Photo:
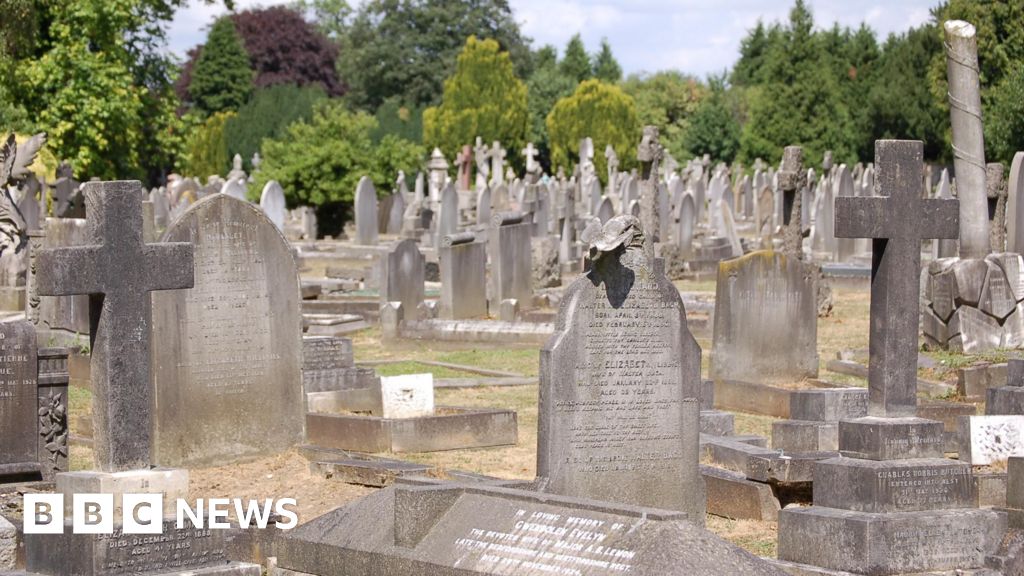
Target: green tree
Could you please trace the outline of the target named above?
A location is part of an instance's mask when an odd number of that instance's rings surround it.
[[[78,178],[147,178],[153,184],[169,170],[184,144],[185,125],[174,113],[179,104],[169,88],[176,66],[166,51],[166,24],[187,0],[5,0],[0,21],[0,82],[4,87],[0,96],[0,123],[22,124],[21,129],[44,130],[49,134],[48,147],[58,158],[70,160]]]
[[[577,32],[569,41],[566,47],[563,59],[559,64],[562,74],[578,82],[581,82],[590,78],[594,75],[590,60],[580,35]]]
[[[424,107],[402,103],[396,96],[387,100],[379,107],[374,115],[378,123],[378,128],[372,132],[373,142],[380,142],[385,135],[392,135],[412,142],[423,143],[423,119]]]
[[[708,153],[713,160],[731,163],[739,150],[740,125],[734,116],[729,104],[724,78],[716,77],[709,79],[710,94],[701,101],[690,118],[683,142],[684,148],[694,155],[701,156]]]
[[[985,134],[987,154],[995,161],[1000,161],[1008,166],[1016,152],[1024,149],[1024,64],[1017,64],[1017,73],[1009,75],[991,90],[987,118]]]
[[[782,149],[788,145],[802,145],[806,158],[820,158],[826,150],[833,150],[838,161],[851,162],[856,161],[858,144],[848,108],[830,62],[824,59],[820,39],[813,34],[813,19],[803,0],[797,0],[790,14],[788,25],[782,32],[782,41],[769,47],[761,73],[770,81],[749,91],[749,116],[742,132],[740,157],[748,163],[755,158],[774,159],[781,157]]]
[[[627,169],[635,165],[636,149],[641,133],[641,125],[637,115],[635,101],[617,86],[603,83],[595,79],[582,82],[571,96],[558,101],[547,118],[547,125],[552,154],[552,165],[571,168],[576,164],[580,139],[592,137],[596,151],[603,151],[609,143],[618,155],[621,169]],[[604,153],[598,153],[594,159],[597,173],[602,180],[606,179],[607,168]]]
[[[612,54],[611,48],[606,38],[602,38],[600,52],[595,56],[593,67],[593,73],[594,77],[603,82],[610,83],[618,83],[622,78],[622,71],[621,67]]]
[[[550,45],[546,45],[537,51],[534,56],[535,70],[527,81],[529,124],[527,136],[528,141],[533,142],[538,152],[537,159],[548,173],[552,172],[549,141],[546,123],[546,118],[557,101],[572,94],[579,82],[564,75],[559,68],[556,49]]]
[[[934,57],[943,50],[942,43],[933,25],[924,25],[900,35],[891,35],[883,45],[874,80],[867,98],[865,109],[871,113],[871,130],[869,141],[880,139],[912,139],[924,141],[924,157],[931,159],[946,157],[944,133],[949,122],[948,115],[937,105],[930,91],[928,79],[928,68]]]
[[[221,17],[213,25],[208,35],[207,40],[196,62],[191,74],[191,81],[188,90],[195,109],[204,115],[227,110],[236,110],[246,103],[253,89],[253,73],[248,55],[230,17]]]
[[[532,69],[529,39],[521,34],[507,0],[468,0],[457,2],[446,0],[368,0],[361,5],[340,42],[339,75],[349,86],[347,98],[358,108],[373,112],[387,99],[393,97],[410,105],[432,105],[438,103],[442,93],[442,81],[454,72],[457,58],[467,37],[492,38],[508,53],[519,77],[528,77]]]
[[[765,83],[771,79],[766,76],[765,63],[771,48],[776,46],[782,42],[782,35],[780,27],[776,24],[767,27],[759,19],[756,25],[741,42],[740,49],[740,57],[734,66],[731,75],[731,85],[736,86],[751,86]]]
[[[430,147],[437,146],[451,159],[463,145],[473,142],[478,135],[488,141],[499,139],[508,150],[519,150],[525,143],[528,118],[526,86],[516,77],[508,53],[502,51],[495,40],[479,40],[471,35],[458,59],[455,75],[446,80],[441,105],[426,109],[423,114],[424,142]]]
[[[236,114],[230,111],[213,113],[195,128],[187,145],[187,150],[182,163],[185,172],[198,178],[206,178],[212,175],[225,175],[231,164],[225,134],[225,127]]]
[[[236,153],[240,155],[245,163],[246,168],[251,168],[251,159],[254,153],[259,151],[263,139],[281,137],[289,124],[298,120],[307,120],[312,117],[312,112],[315,104],[326,97],[324,90],[316,85],[301,87],[288,84],[271,86],[256,91],[248,102],[237,110],[237,114],[230,118],[224,127],[224,134],[227,145],[227,158],[232,158]]]
[[[343,209],[351,205],[358,180],[365,175],[371,178],[378,190],[389,190],[399,169],[413,175],[420,167],[424,149],[420,145],[389,135],[383,137],[378,145],[374,146],[371,135],[377,124],[373,117],[363,112],[351,113],[337,100],[326,100],[318,105],[311,120],[294,122],[281,138],[265,140],[262,147],[263,164],[255,176],[254,189],[260,189],[269,179],[277,180],[284,188],[289,205],[340,205]]]
[[[642,125],[653,125],[659,128],[661,142],[672,156],[681,162],[691,153],[686,144],[686,136],[691,118],[708,92],[707,88],[696,79],[677,71],[663,71],[650,75],[631,75],[622,85],[623,90],[635,100],[639,119]]]

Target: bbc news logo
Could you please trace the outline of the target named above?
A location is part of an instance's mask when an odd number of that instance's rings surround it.
[[[113,494],[86,493],[73,495],[71,508],[72,532],[76,534],[114,534],[115,520],[120,520],[119,532],[126,534],[162,534],[165,522],[163,516],[164,506],[162,494],[123,494],[121,505],[121,518],[117,519]],[[193,505],[181,498],[175,501],[175,529],[227,529],[233,526],[227,519],[233,510],[238,526],[244,529],[254,526],[264,530],[273,515],[277,515],[276,528],[287,530],[297,526],[298,518],[294,510],[297,501],[291,498],[256,500],[218,498],[199,499]],[[24,494],[23,531],[27,534],[63,534],[65,526],[64,515],[64,494]]]

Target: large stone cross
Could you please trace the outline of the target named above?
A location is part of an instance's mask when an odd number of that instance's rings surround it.
[[[784,150],[782,166],[778,174],[778,185],[783,195],[784,253],[798,259],[803,259],[802,193],[807,184],[807,174],[803,166],[803,152],[800,146],[786,146]]]
[[[193,288],[193,246],[189,243],[146,244],[143,240],[142,189],[138,181],[88,182],[84,187],[89,245],[40,250],[37,257],[36,282],[40,295],[54,296],[90,294],[91,376],[94,394],[95,459],[101,471],[110,472],[146,468],[150,465],[153,390],[150,378],[150,353],[151,291]]]
[[[916,415],[917,360],[921,257],[921,240],[930,238],[953,239],[959,235],[959,208],[957,199],[922,199],[923,143],[919,141],[881,140],[876,142],[874,195],[870,197],[835,197],[835,236],[842,238],[873,238],[869,350],[869,416],[906,417]]]

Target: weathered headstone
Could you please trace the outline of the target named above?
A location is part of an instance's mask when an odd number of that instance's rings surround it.
[[[982,416],[960,416],[959,421],[959,431],[957,435],[959,442],[958,459],[974,466],[987,466],[1005,463],[1010,457],[1024,456],[1024,415],[984,415]]]
[[[380,257],[380,296],[382,305],[391,302],[401,302],[405,320],[414,320],[420,318],[420,307],[424,300],[425,258],[420,252],[416,242],[411,239],[405,239],[395,243],[387,252]]]
[[[488,294],[491,313],[495,312],[503,300],[513,299],[518,301],[521,306],[528,307],[533,298],[532,279],[532,224],[524,220],[524,214],[517,212],[502,212],[493,215],[489,232],[488,249],[491,268],[490,283]]]
[[[355,212],[356,236],[355,242],[360,245],[376,245],[378,240],[378,214],[377,193],[371,180],[366,175],[359,180],[355,194],[354,208]]]
[[[1014,253],[1024,253],[1024,152],[1017,152],[1013,158],[1009,174],[1007,196],[1007,251]]]
[[[976,509],[975,490],[969,464],[943,459],[944,439],[942,423],[916,417],[918,289],[921,238],[952,237],[957,234],[959,210],[954,200],[921,199],[923,143],[914,141],[877,141],[876,148],[874,196],[836,198],[837,237],[865,236],[873,239],[868,417],[839,422],[839,448],[843,457],[819,461],[814,468],[814,507],[780,511],[778,556],[782,560],[823,567],[830,570],[883,575],[981,568],[1000,541],[1006,524],[996,512]],[[807,546],[810,541],[824,538],[820,546]]]
[[[41,472],[38,450],[37,429],[37,369],[36,332],[33,325],[26,321],[0,322],[0,480],[12,477],[16,479],[21,476],[32,477]]]
[[[782,195],[783,222],[783,251],[786,255],[798,259],[803,260],[803,236],[802,213],[803,191],[807,184],[807,174],[803,167],[803,152],[800,146],[787,146],[784,150],[782,166],[778,174],[779,178],[779,189]]]
[[[401,233],[403,217],[407,207],[406,196],[407,195],[397,190],[392,196],[384,232],[391,235],[396,235]]]
[[[472,231],[443,237],[438,252],[441,286],[440,309],[440,317],[447,319],[481,318],[487,315],[486,265],[487,259],[486,246],[485,242],[477,242]]]
[[[809,266],[792,256],[772,251],[759,251],[738,259],[719,262],[716,296],[711,374],[713,379],[753,382],[792,382],[817,376],[819,361],[817,350],[817,289],[818,277]]]
[[[1007,366],[1007,382],[1005,386],[990,388],[986,388],[986,397],[985,410],[987,415],[1024,415],[1024,360],[1016,359],[1009,359]]]
[[[260,202],[260,206],[264,213],[268,218],[278,229],[283,231],[285,218],[287,209],[286,207],[284,191],[280,184],[275,180],[270,180],[264,187],[261,194]]]
[[[102,472],[111,472],[144,468],[153,463],[151,452],[153,389],[150,378],[151,309],[150,292],[190,288],[193,284],[193,247],[185,242],[143,243],[142,188],[138,182],[89,182],[84,187],[88,215],[87,230],[92,244],[67,248],[40,250],[37,256],[36,281],[40,295],[90,294],[91,378],[93,393],[94,458]]]
[[[453,234],[458,231],[459,221],[459,198],[454,186],[449,183],[443,190],[441,195],[440,210],[437,231],[437,241],[435,245],[440,245],[440,239],[447,235]]]
[[[247,188],[245,178],[230,178],[221,186],[220,193],[247,202]]]
[[[204,465],[283,451],[302,438],[301,328],[299,283],[296,267],[288,242],[257,206],[221,194],[198,200],[164,235],[165,242],[191,242],[195,250],[195,287],[157,294],[153,299],[153,338],[161,344],[154,348],[152,374],[155,390],[154,462],[166,466]],[[272,405],[274,418],[252,418],[253,414],[264,413]]]
[[[684,511],[694,523],[703,524],[705,505],[704,484],[699,472],[700,349],[687,327],[685,310],[679,293],[664,274],[660,264],[647,256],[639,220],[632,216],[618,216],[596,232],[597,237],[584,239],[592,244],[593,263],[589,271],[571,284],[562,300],[555,333],[542,350],[538,445],[538,475],[547,478],[549,491],[559,494]]]

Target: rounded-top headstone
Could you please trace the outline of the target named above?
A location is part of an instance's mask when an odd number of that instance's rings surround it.
[[[264,187],[261,195],[260,206],[265,214],[274,224],[279,230],[283,230],[287,210],[284,191],[280,184],[275,180],[270,180]]]
[[[301,327],[299,278],[289,244],[273,223],[254,205],[219,193],[194,203],[164,234],[164,242],[190,242],[194,245],[195,281],[193,289],[157,292],[153,296],[152,368],[155,393],[154,440],[154,462],[163,466],[186,466],[228,463],[238,459],[283,451],[301,440],[303,429],[303,404],[301,372]]]

